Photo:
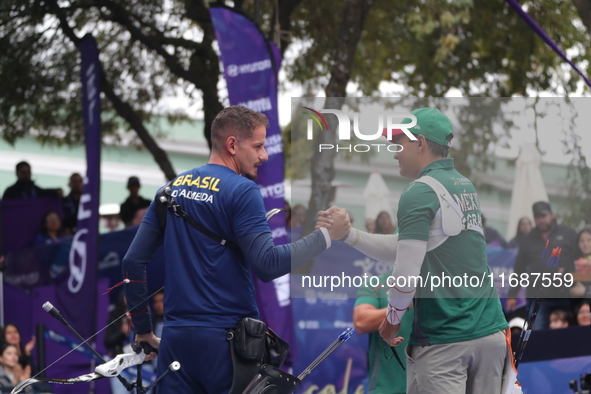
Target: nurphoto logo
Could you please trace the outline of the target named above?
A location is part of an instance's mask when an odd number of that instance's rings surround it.
[[[327,121],[322,114],[332,114],[336,116],[338,123],[338,141],[351,141],[351,129],[358,139],[365,141],[375,141],[384,135],[391,142],[393,130],[401,130],[410,139],[416,142],[417,138],[409,130],[417,125],[417,118],[412,114],[405,115],[395,114],[382,114],[377,117],[377,131],[370,134],[365,134],[360,131],[359,113],[353,112],[353,127],[351,127],[351,121],[349,115],[343,111],[332,109],[322,109],[318,111],[308,107],[301,107],[306,111],[302,112],[310,118],[307,121],[307,140],[313,140],[315,123],[322,132],[330,132]],[[379,152],[382,147],[393,153],[402,151],[403,147],[398,144],[372,143],[374,144],[351,144],[347,145],[319,144],[318,148],[320,152],[327,150],[345,151],[354,152],[369,152],[373,148]],[[412,119],[410,123],[394,123],[395,120],[402,120],[406,118]]]

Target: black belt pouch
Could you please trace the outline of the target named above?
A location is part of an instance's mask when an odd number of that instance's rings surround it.
[[[258,374],[261,367],[265,364],[278,368],[283,364],[288,353],[290,345],[280,337],[262,321],[250,318],[244,318],[238,322],[236,328],[229,330],[228,335],[231,350],[233,367],[233,383],[229,394],[242,394],[253,378]]]
[[[244,318],[238,322],[236,328],[229,330],[228,335],[232,355],[233,373],[233,383],[229,394],[241,394],[262,366],[266,351],[266,339],[267,325],[262,321],[250,318]]]

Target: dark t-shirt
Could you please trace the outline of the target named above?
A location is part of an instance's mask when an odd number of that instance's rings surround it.
[[[2,199],[25,199],[29,198],[50,197],[54,197],[59,196],[58,189],[43,189],[35,185],[34,182],[29,182],[17,181],[15,184],[7,188],[4,193]]]
[[[146,208],[150,206],[151,201],[144,198],[138,195],[139,200],[137,202],[133,202],[129,196],[122,205],[121,203],[120,212],[120,216],[124,223],[131,222],[134,218],[137,211],[141,209]]]
[[[558,298],[569,297],[568,288],[559,285],[560,280],[554,280],[562,270],[565,273],[571,273],[575,271],[574,262],[578,247],[577,244],[577,233],[573,228],[566,226],[555,224],[550,233],[544,236],[535,228],[523,238],[515,261],[514,272],[520,279],[525,272],[524,278],[531,278],[532,282],[538,277],[537,286],[527,285],[527,297],[532,298],[542,297],[547,298]],[[547,240],[549,240],[548,255],[555,248],[560,247],[562,251],[557,267],[548,267],[547,262],[548,259],[542,259],[542,254]],[[521,287],[509,287],[509,297],[514,298]],[[552,279],[552,286],[547,286],[548,282],[543,283],[543,273],[547,273]],[[534,276],[530,274],[541,274],[542,276]],[[523,284],[530,283],[524,281]]]
[[[69,231],[70,235],[75,234],[77,226],[77,220],[79,204],[80,199],[74,198],[71,194],[62,199],[62,206],[64,214],[63,227],[64,229]]]

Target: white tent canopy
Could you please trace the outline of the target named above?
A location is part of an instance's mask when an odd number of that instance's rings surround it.
[[[510,210],[507,233],[507,240],[511,240],[516,235],[517,225],[521,217],[529,217],[533,224],[532,206],[535,202],[542,201],[548,202],[549,200],[541,173],[541,157],[535,145],[531,144],[523,144],[521,148],[519,156],[517,160]]]
[[[363,196],[365,200],[365,219],[376,219],[377,215],[382,211],[387,211],[394,222],[393,212],[389,201],[390,191],[381,174],[376,170],[371,173],[366,186],[363,192]]]

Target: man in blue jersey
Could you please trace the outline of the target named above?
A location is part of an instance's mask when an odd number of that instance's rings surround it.
[[[264,281],[270,281],[289,272],[292,265],[302,264],[331,245],[331,240],[339,239],[348,234],[350,227],[349,220],[344,209],[333,214],[334,225],[329,229],[319,229],[298,241],[287,245],[274,246],[259,187],[252,181],[257,175],[258,167],[269,158],[264,147],[268,122],[266,116],[241,106],[232,106],[221,111],[212,124],[212,151],[208,164],[182,173],[173,181],[171,195],[187,214],[213,234],[237,245],[236,249],[220,244],[169,211],[165,228],[159,225],[156,205],[160,202],[152,202],[123,261],[124,273],[130,280],[125,289],[130,310],[135,307],[132,317],[137,340],[146,341],[159,349],[158,372],[162,374],[172,361],[180,361],[181,369],[160,382],[159,393],[202,393],[219,394],[228,393],[232,385],[233,370],[227,329],[235,327],[238,321],[246,317],[259,318],[251,272]],[[165,321],[161,341],[154,336],[147,307],[146,266],[160,245],[164,245],[166,257]]]

